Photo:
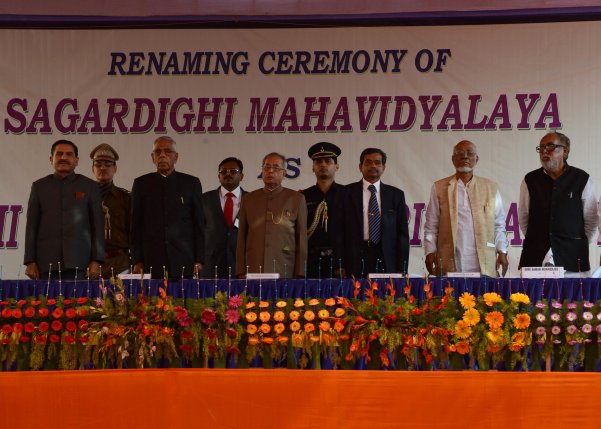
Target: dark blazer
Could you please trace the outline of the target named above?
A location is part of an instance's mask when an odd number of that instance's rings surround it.
[[[217,278],[228,278],[229,274],[229,267],[231,267],[231,274],[235,279],[236,259],[236,250],[238,231],[238,226],[233,226],[230,230],[227,226],[221,205],[220,195],[219,192],[220,188],[203,193],[203,205],[205,217],[205,264],[203,270],[203,277],[208,278],[215,278],[215,268],[217,265]],[[248,193],[241,188],[241,197]]]
[[[156,172],[147,174],[135,179],[132,187],[131,248],[133,264],[144,263],[145,273],[152,267],[152,278],[163,278],[163,265],[171,278],[180,278],[184,266],[184,277],[192,277],[195,262],[204,262],[204,214],[202,204],[202,188],[199,178],[175,171],[166,178]]]
[[[61,262],[61,270],[77,269],[83,274],[91,261],[104,262],[104,218],[101,206],[100,192],[96,182],[79,174],[72,174],[62,179],[56,175],[52,174],[33,182],[28,204],[25,243],[24,263],[36,262],[41,273],[47,273],[51,263],[53,271],[59,271],[58,262]]]
[[[409,257],[409,234],[404,192],[396,187],[380,183],[382,235],[381,244],[386,271],[391,273],[408,271]],[[363,247],[363,183],[360,181],[343,187],[342,192],[339,212],[336,216],[335,252],[336,258],[340,258],[348,276],[353,275],[360,276],[362,271],[361,254]]]

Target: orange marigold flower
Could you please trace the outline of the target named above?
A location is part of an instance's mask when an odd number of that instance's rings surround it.
[[[513,326],[518,329],[525,329],[529,327],[531,322],[530,316],[528,314],[524,313],[519,313],[513,320]]]
[[[256,304],[254,303],[256,302],[250,301],[246,304],[245,308],[248,309],[254,308]]]
[[[294,303],[294,307],[299,308],[304,306],[305,304],[303,300],[299,298],[297,299],[296,299]]]
[[[276,305],[277,308],[285,308],[287,306],[287,302],[282,300],[281,300],[277,302]]]
[[[313,306],[315,306],[319,304],[320,303],[319,299],[313,298],[310,301],[309,299],[308,305]]]
[[[271,337],[263,337],[262,340],[263,343],[268,344],[272,344],[274,341],[275,340]]]
[[[273,317],[276,322],[282,322],[285,318],[285,314],[283,311],[279,310],[274,313]]]
[[[491,330],[500,329],[504,322],[504,317],[502,313],[498,311],[492,311],[486,315],[485,320]]]
[[[297,332],[299,331],[301,326],[299,322],[295,321],[290,324],[290,330],[293,332]]]
[[[268,324],[264,323],[260,325],[259,329],[263,334],[267,334],[271,332],[271,326]]]
[[[256,325],[252,324],[248,324],[246,328],[246,332],[250,335],[254,335],[257,331],[257,329]]]
[[[486,347],[486,351],[489,353],[497,353],[501,350],[501,346],[494,344],[490,344]]]
[[[482,295],[482,297],[484,301],[487,306],[492,307],[494,304],[502,302],[502,300],[501,296],[497,293],[493,292],[489,292]]]
[[[274,327],[274,332],[279,335],[285,330],[285,325],[282,323],[277,323]]]
[[[259,315],[259,319],[263,322],[267,322],[270,320],[271,316],[271,314],[270,313],[266,311],[261,311]]]
[[[458,337],[462,339],[466,339],[472,334],[472,330],[470,326],[463,320],[460,320],[456,323],[455,328],[455,333]]]
[[[280,336],[276,338],[278,342],[279,343],[283,345],[284,345],[288,343],[289,339],[287,336]]]
[[[84,317],[88,315],[88,310],[84,307],[78,307],[76,311],[77,311],[77,316],[82,317]]]
[[[305,311],[304,316],[305,320],[310,321],[314,320],[315,318],[315,314],[313,311],[309,310],[307,311]]]
[[[322,309],[318,311],[318,317],[323,320],[329,318],[330,315],[328,310],[324,309]]]
[[[328,306],[334,306],[335,304],[336,303],[334,298],[327,298],[325,301],[325,305]]]
[[[318,335],[311,335],[310,337],[310,341],[314,343],[316,343],[320,342],[320,336]]]
[[[341,308],[337,308],[334,313],[336,317],[341,317],[345,315],[346,313],[345,309]]]
[[[298,311],[294,310],[289,313],[289,318],[293,321],[295,321],[299,319],[300,317],[300,313]]]
[[[311,323],[308,323],[304,325],[304,328],[305,332],[309,333],[314,331],[315,329],[315,325]]]
[[[258,337],[254,336],[250,336],[252,337],[249,337],[247,342],[249,346],[250,345],[257,345],[259,344],[259,340]]]
[[[320,330],[326,332],[330,330],[331,328],[331,327],[330,323],[326,321],[321,321],[319,325]]]
[[[259,306],[259,308],[265,308],[269,307],[270,303],[267,301],[260,301]]]
[[[302,346],[303,342],[303,334],[299,333],[295,333],[297,334],[293,334],[292,337],[293,346],[298,347]]]
[[[525,344],[526,338],[526,334],[523,332],[515,332],[517,333],[513,334],[511,338],[513,342],[517,343],[521,343],[523,345]]]
[[[469,308],[464,312],[463,319],[468,325],[469,326],[475,326],[480,320],[480,315],[478,311],[474,308]]]
[[[457,343],[455,347],[456,347],[457,354],[458,353],[462,355],[469,353],[470,349],[470,347],[468,343],[464,341],[461,342]]]
[[[431,288],[431,286],[430,282],[429,282],[424,285],[424,291],[426,292],[430,292]]]
[[[250,323],[254,322],[257,318],[257,314],[254,312],[249,312],[245,314],[245,316],[246,320]]]
[[[526,304],[530,304],[530,299],[528,295],[523,293],[514,293],[510,296],[510,300],[513,302]]]
[[[334,325],[334,330],[339,333],[343,330],[344,330],[345,326],[341,321],[336,321]]]
[[[465,292],[459,297],[459,301],[461,305],[464,309],[469,309],[474,308],[476,303],[475,296],[467,292]]]

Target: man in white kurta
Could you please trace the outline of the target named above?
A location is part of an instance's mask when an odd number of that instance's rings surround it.
[[[488,276],[505,276],[508,268],[507,250],[508,246],[505,227],[505,213],[497,184],[489,179],[473,175],[473,170],[478,161],[476,146],[468,141],[461,141],[454,148],[452,159],[456,171],[454,175],[435,182],[432,188],[430,200],[426,213],[424,244],[426,256],[426,268],[431,275],[445,275],[449,272],[478,272]]]

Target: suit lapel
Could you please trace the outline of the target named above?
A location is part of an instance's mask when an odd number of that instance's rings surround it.
[[[360,181],[355,184],[355,188],[353,191],[351,196],[355,210],[356,215],[359,222],[360,229],[362,238],[364,233],[363,216],[363,183],[364,182]]]

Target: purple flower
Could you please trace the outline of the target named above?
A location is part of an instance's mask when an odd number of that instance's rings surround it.
[[[242,299],[238,296],[240,295],[235,295],[231,297],[230,298],[228,304],[229,307],[232,308],[237,308],[242,305]]]
[[[571,322],[577,320],[577,316],[576,313],[572,312],[568,312],[566,315],[566,319]]]
[[[594,303],[592,303],[589,301],[585,301],[583,304],[584,308],[590,308],[594,307]]]
[[[239,316],[240,318],[238,311],[233,309],[230,309],[225,312],[225,319],[226,319],[228,323],[233,324],[237,323],[239,320]]]
[[[99,297],[97,297],[96,300],[96,306],[99,307],[103,307],[104,305],[104,301]]]
[[[582,332],[588,334],[592,332],[592,325],[587,323],[582,326]]]
[[[552,313],[550,316],[551,320],[555,322],[558,322],[560,319],[560,315],[557,313]]]
[[[543,302],[542,301],[538,301],[535,306],[540,309],[543,309],[547,307],[547,306],[548,305]]]
[[[593,314],[591,312],[587,311],[582,314],[582,318],[587,321],[591,321],[593,318]]]
[[[573,302],[570,302],[567,306],[568,309],[575,309],[577,308],[577,304]]]
[[[554,300],[552,303],[552,307],[557,309],[561,309],[562,308],[562,304],[558,301]]]
[[[540,345],[544,345],[545,344],[545,340],[541,339],[537,339],[539,340],[536,340],[536,344]]]
[[[561,333],[561,328],[559,326],[555,325],[551,328],[551,332],[553,335],[557,335]]]
[[[546,334],[546,328],[541,326],[539,326],[536,330],[536,334],[540,336]]]
[[[543,313],[539,313],[535,315],[537,321],[541,323],[545,322],[546,318],[544,314]]]
[[[578,329],[577,328],[575,325],[570,325],[566,328],[566,332],[571,335],[572,335],[576,333]]]

